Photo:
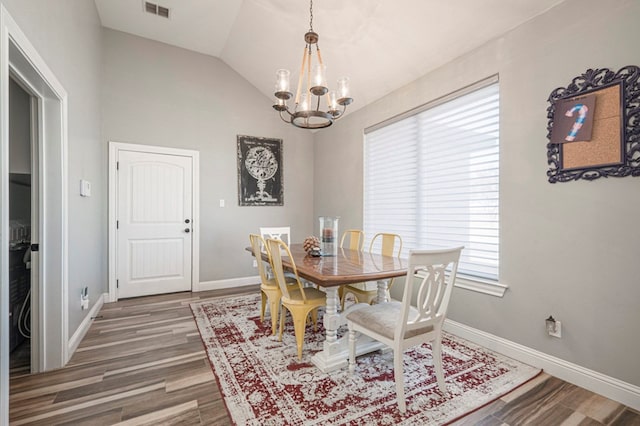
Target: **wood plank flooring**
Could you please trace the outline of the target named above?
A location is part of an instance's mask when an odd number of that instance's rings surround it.
[[[243,292],[258,292],[258,286],[241,289],[194,293],[184,293],[129,299],[104,306],[66,368],[40,374],[11,377],[10,425],[19,425],[232,425],[208,361],[188,303]],[[489,405],[455,422],[456,426],[485,425],[640,425],[640,413],[634,410],[546,374],[542,375]]]

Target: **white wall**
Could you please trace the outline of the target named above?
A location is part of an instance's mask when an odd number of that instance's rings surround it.
[[[70,256],[68,268],[69,312],[69,337],[73,334],[88,311],[80,310],[80,289],[88,285],[91,305],[106,289],[106,167],[105,152],[100,137],[101,27],[94,1],[80,0],[53,1],[47,0],[1,0],[3,4],[29,40],[66,90],[69,97],[68,108],[68,170],[69,250]],[[79,193],[79,179],[87,179],[93,183],[93,193],[91,198],[80,198]]]
[[[219,59],[104,28],[104,80],[102,92],[102,137],[105,148],[108,141],[127,142],[198,150],[200,154],[200,233],[200,281],[205,282],[258,275],[250,256],[244,249],[249,245],[248,234],[263,226],[291,226],[293,238],[300,240],[313,232],[313,153],[312,134],[282,123],[271,106],[271,101]],[[256,207],[238,207],[236,138],[239,134],[283,139],[284,187],[284,206]],[[219,208],[219,199],[226,200],[226,207]]]
[[[548,96],[553,89],[569,84],[573,78],[590,68],[608,68],[616,70],[626,65],[640,65],[640,53],[637,42],[640,38],[640,2],[633,0],[606,2],[595,0],[569,0],[511,32],[399,89],[375,103],[346,117],[332,127],[315,134],[314,168],[315,172],[314,202],[316,215],[329,212],[341,216],[343,227],[362,227],[362,158],[363,130],[367,127],[499,72],[501,96],[501,249],[500,280],[510,286],[503,299],[459,289],[454,292],[449,316],[454,320],[636,385],[640,385],[638,326],[640,322],[640,282],[636,264],[640,246],[640,229],[636,223],[640,213],[640,178],[614,178],[556,184],[547,183],[546,137]],[[551,314],[563,322],[563,338],[559,340],[545,336],[544,319]]]

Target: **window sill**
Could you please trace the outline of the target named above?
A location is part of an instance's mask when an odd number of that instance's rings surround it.
[[[484,280],[480,278],[467,276],[461,276],[459,273],[456,278],[455,287],[461,288],[502,298],[508,287],[507,285],[497,282],[488,280]]]

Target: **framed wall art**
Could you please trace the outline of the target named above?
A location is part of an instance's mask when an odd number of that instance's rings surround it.
[[[278,139],[238,135],[237,140],[238,197],[240,206],[283,206],[283,183],[282,140]]]
[[[616,72],[606,69],[587,70],[584,74],[573,79],[569,86],[555,89],[548,98],[550,105],[547,110],[548,126],[548,136],[547,152],[549,168],[547,175],[550,183],[563,182],[581,179],[592,180],[602,177],[640,176],[640,68],[633,66],[627,66]]]

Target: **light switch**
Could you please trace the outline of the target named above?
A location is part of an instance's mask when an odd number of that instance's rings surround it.
[[[80,195],[84,197],[90,197],[91,195],[91,185],[90,181],[85,180],[81,180],[80,183]]]
[[[220,199],[219,202],[219,206],[221,207],[225,207],[225,201],[224,199]]]

